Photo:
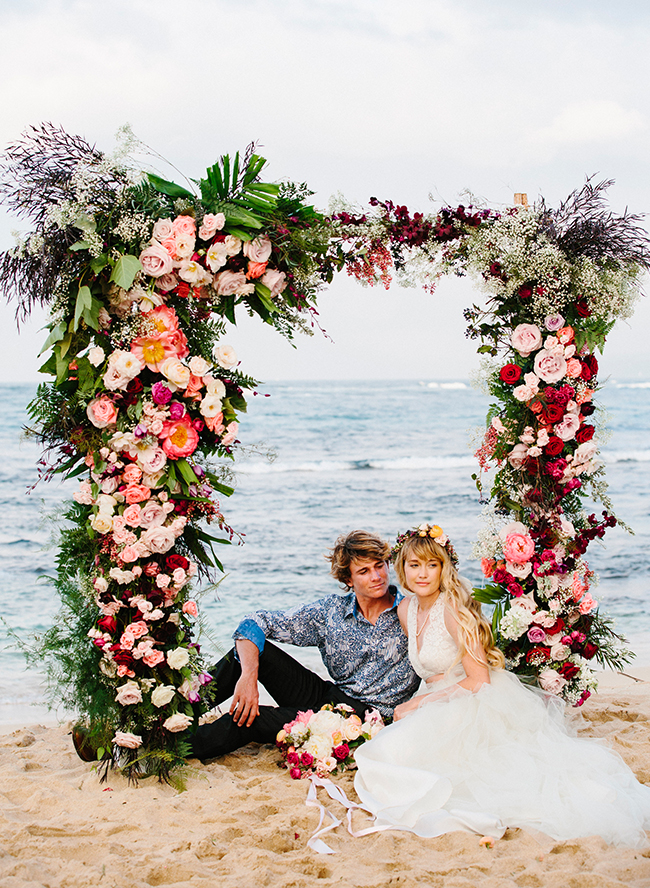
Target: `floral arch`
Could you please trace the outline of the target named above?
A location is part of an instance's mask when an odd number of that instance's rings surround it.
[[[81,479],[67,510],[58,553],[56,586],[62,602],[62,616],[40,645],[58,700],[78,712],[107,766],[117,762],[131,779],[148,772],[167,780],[189,751],[182,732],[211,708],[210,679],[197,642],[198,606],[190,591],[194,577],[222,570],[216,548],[234,537],[219,503],[231,493],[222,468],[237,455],[238,418],[254,385],[222,338],[239,311],[249,312],[287,337],[313,326],[317,293],[342,268],[366,284],[417,283],[432,291],[441,274],[472,275],[486,294],[486,305],[466,308],[467,332],[484,356],[483,380],[493,399],[478,457],[477,486],[489,488],[491,508],[476,546],[487,582],[475,597],[494,606],[493,626],[510,668],[578,706],[595,686],[592,663],[621,665],[627,653],[589,592],[592,573],[584,557],[589,543],[615,523],[598,454],[597,357],[615,320],[630,316],[643,271],[650,267],[649,241],[637,215],[614,216],[604,203],[607,184],[589,181],[556,210],[521,203],[504,211],[458,206],[427,216],[373,198],[366,213],[339,204],[326,216],[311,207],[306,185],[262,183],[263,160],[251,145],[244,155],[224,156],[199,179],[182,186],[137,169],[128,153],[137,145],[127,130],[120,151],[108,157],[82,139],[45,124],[9,148],[2,162],[0,188],[5,205],[29,221],[33,229],[15,248],[0,255],[0,284],[21,318],[40,302],[51,310],[42,372],[48,376],[29,408],[33,432],[45,447],[40,473]],[[587,494],[604,507],[598,515],[584,509]]]

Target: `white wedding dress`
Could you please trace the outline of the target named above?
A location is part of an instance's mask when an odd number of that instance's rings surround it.
[[[376,827],[390,826],[430,838],[459,829],[500,838],[507,826],[541,832],[559,840],[598,834],[610,843],[639,847],[648,844],[644,829],[650,829],[650,788],[639,783],[623,760],[601,740],[572,737],[565,723],[563,702],[523,685],[515,675],[501,670],[490,670],[490,680],[475,693],[455,687],[447,699],[430,702],[385,729],[356,750],[357,773],[354,786],[363,806],[376,816]],[[409,655],[414,668],[423,679],[446,672],[457,657],[457,647],[444,622],[445,601],[441,595],[433,606],[419,652],[416,643],[417,599],[410,600],[408,612]],[[420,693],[428,693],[454,684],[465,675],[459,665],[440,681],[430,684]]]

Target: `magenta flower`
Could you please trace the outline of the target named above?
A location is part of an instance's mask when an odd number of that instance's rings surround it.
[[[162,405],[168,404],[172,397],[172,391],[163,383],[161,381],[154,383],[151,390],[152,398],[155,404]]]

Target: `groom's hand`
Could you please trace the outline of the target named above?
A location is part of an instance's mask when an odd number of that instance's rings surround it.
[[[252,677],[242,674],[235,687],[233,698],[230,709],[230,713],[233,717],[234,722],[239,726],[250,726],[259,713],[259,694],[257,681],[257,677]]]

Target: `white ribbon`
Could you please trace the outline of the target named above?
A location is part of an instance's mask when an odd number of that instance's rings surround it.
[[[352,829],[352,812],[356,809],[362,810],[369,814],[373,813],[366,808],[349,800],[343,790],[328,778],[321,778],[314,775],[309,775],[310,785],[306,801],[306,806],[318,808],[320,813],[319,823],[315,831],[307,843],[310,848],[318,853],[327,854],[337,853],[319,837],[337,827],[343,822],[320,803],[317,796],[318,787],[324,788],[331,799],[338,802],[347,809],[347,827],[349,834],[356,838],[377,832],[393,828],[391,825],[372,826],[358,831]],[[332,821],[328,826],[322,826],[327,815]]]

